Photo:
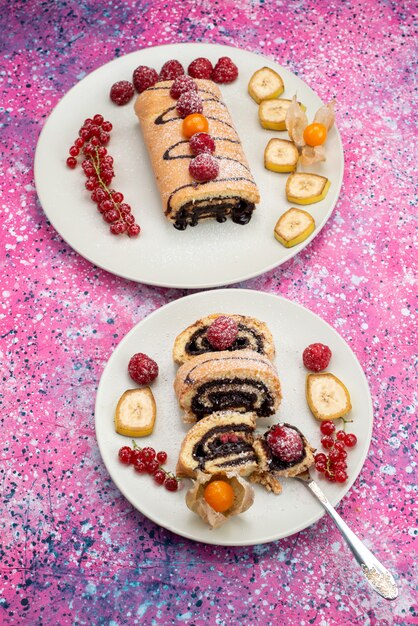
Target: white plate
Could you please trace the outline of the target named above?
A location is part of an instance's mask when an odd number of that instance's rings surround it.
[[[274,226],[280,215],[290,206],[285,199],[284,188],[287,175],[268,172],[263,165],[264,148],[271,137],[287,137],[287,133],[262,130],[258,121],[257,106],[247,93],[247,84],[253,72],[264,65],[274,68],[282,75],[286,87],[284,97],[291,98],[295,92],[307,108],[308,119],[312,118],[322,102],[303,81],[271,60],[239,49],[209,44],[176,44],[142,50],[114,60],[90,74],[71,89],[51,113],[40,136],[35,157],[35,180],[39,199],[48,218],[66,242],[86,259],[114,274],[136,281],[159,286],[200,289],[229,284],[256,276],[283,263],[305,247],[326,223],[337,201],[343,177],[343,150],[338,130],[333,127],[327,140],[327,161],[315,170],[329,178],[332,184],[327,196],[323,201],[308,208],[316,220],[317,228],[305,242],[288,250],[273,238]],[[222,225],[212,220],[180,233],[165,219],[151,166],[132,104],[117,108],[109,99],[110,86],[117,80],[131,79],[133,70],[142,63],[159,69],[167,59],[178,58],[185,67],[197,56],[206,56],[214,62],[222,55],[228,55],[238,64],[240,75],[235,83],[222,87],[222,92],[238,131],[256,181],[260,189],[262,201],[247,226],[236,225],[229,220]],[[140,238],[116,237],[111,235],[84,187],[84,177],[80,166],[74,171],[65,166],[67,152],[85,118],[100,112],[114,124],[109,151],[115,159],[114,187],[124,194],[142,228]]]
[[[157,310],[133,328],[115,349],[102,375],[97,395],[95,414],[97,439],[103,460],[115,484],[126,498],[143,514],[158,524],[180,535],[197,541],[222,545],[252,545],[272,541],[300,531],[320,518],[325,512],[305,487],[293,479],[283,480],[283,493],[276,497],[257,485],[254,505],[245,513],[230,520],[219,529],[211,530],[184,505],[185,492],[191,483],[185,480],[185,490],[173,494],[154,484],[149,476],[138,475],[132,468],[122,465],[117,458],[119,448],[130,443],[130,439],[117,434],[114,429],[113,416],[118,399],[126,389],[135,387],[127,372],[128,361],[135,352],[145,352],[158,361],[160,374],[152,386],[158,411],[155,428],[151,436],[137,441],[141,445],[149,445],[168,452],[167,468],[174,471],[181,442],[187,431],[187,425],[183,424],[173,389],[176,368],[172,360],[171,351],[176,336],[186,327],[197,319],[213,312],[237,313],[254,316],[266,322],[273,333],[277,354],[276,362],[283,389],[283,400],[276,417],[258,421],[261,429],[277,421],[286,421],[299,427],[313,445],[321,450],[319,423],[312,416],[306,404],[304,393],[306,371],[301,362],[302,350],[312,342],[323,342],[331,348],[333,355],[329,370],[342,379],[350,391],[353,406],[352,415],[354,422],[348,430],[358,435],[358,445],[348,452],[349,481],[344,485],[331,484],[319,479],[326,495],[334,505],[345,495],[360,472],[368,451],[373,421],[371,398],[365,376],[353,352],[333,328],[307,309],[280,297],[248,290],[228,290],[224,289],[198,293],[175,301]]]

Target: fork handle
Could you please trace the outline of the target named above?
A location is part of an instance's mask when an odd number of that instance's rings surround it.
[[[309,481],[301,481],[316,497],[328,513],[339,530],[360,566],[367,581],[374,590],[385,599],[392,600],[396,599],[398,595],[398,589],[392,575],[376,558],[356,535],[348,526],[330,503],[318,485],[314,480],[310,479]]]

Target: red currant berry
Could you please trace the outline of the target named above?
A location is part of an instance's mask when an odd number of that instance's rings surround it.
[[[179,99],[180,95],[188,91],[193,91],[197,92],[198,88],[197,84],[190,76],[182,75],[176,78],[173,83],[170,89],[170,96],[174,99]]]
[[[101,145],[104,146],[108,144],[110,140],[110,134],[105,132],[101,132],[99,136],[99,140]]]
[[[326,462],[324,463],[320,462],[316,462],[315,465],[315,469],[320,473],[325,473],[326,469],[327,471],[327,466]]]
[[[319,372],[327,368],[329,364],[332,355],[331,351],[329,347],[321,343],[313,343],[308,346],[303,352],[303,362],[305,367],[310,370],[315,372]]]
[[[345,443],[343,441],[339,440],[334,444],[334,449],[336,449],[340,451],[344,451],[345,449]]]
[[[215,151],[215,143],[212,137],[206,133],[200,132],[196,133],[190,138],[189,143],[192,154],[197,155],[202,153],[206,153],[213,154]]]
[[[153,478],[156,483],[160,485],[162,485],[165,481],[165,476],[166,478],[165,472],[161,470],[157,470],[153,475]]]
[[[176,80],[174,79],[183,74],[184,74],[184,69],[180,62],[173,59],[166,62],[162,67],[160,71],[159,77],[159,81]]]
[[[121,448],[120,448],[118,453],[118,457],[121,463],[125,464],[127,465],[131,463],[132,454],[132,450],[129,446],[125,446]]]
[[[209,59],[201,57],[194,59],[189,65],[188,68],[188,73],[191,77],[201,79],[211,79],[212,72],[213,70],[213,66]]]
[[[346,472],[344,470],[336,469],[334,476],[335,476],[335,481],[339,483],[343,483],[347,481],[348,476]]]
[[[319,462],[322,463],[326,463],[327,461],[327,456],[323,453],[319,453],[314,456],[315,463]]]
[[[72,145],[69,150],[69,154],[74,157],[78,156],[79,152],[79,148],[75,145]]]
[[[114,202],[117,203],[117,204],[122,202],[124,198],[123,194],[119,192],[112,192],[112,195],[111,193]]]
[[[357,443],[357,438],[355,434],[351,433],[346,433],[345,438],[345,445],[349,448],[350,448],[354,447]]]
[[[329,454],[329,458],[331,462],[333,462],[338,461],[341,457],[340,458],[341,451],[334,447],[330,450]]]
[[[165,479],[164,485],[167,490],[170,491],[174,492],[177,491],[178,487],[178,482],[176,478],[172,477],[169,477]]]
[[[113,127],[110,121],[104,121],[101,126],[102,126],[103,131],[108,132],[110,132],[111,131]]]
[[[326,471],[324,474],[326,478],[329,482],[336,482],[336,480],[334,474],[329,471]]]
[[[131,462],[132,464],[141,459],[142,461],[141,454],[141,450],[140,450],[136,448],[132,450],[131,457]]]
[[[118,221],[120,218],[119,213],[116,209],[112,209],[108,211],[107,211],[103,214],[103,218],[105,222],[111,224]]]
[[[238,334],[238,326],[236,322],[233,318],[227,316],[221,315],[214,320],[208,328],[206,337],[211,347],[217,350],[226,350],[234,344]]]
[[[126,204],[127,203],[123,203],[121,204],[120,204],[119,208],[122,213],[126,213],[127,214],[131,213],[131,209],[130,205]]]
[[[155,472],[159,470],[159,464],[157,460],[155,459],[150,461],[146,463],[147,468],[147,472],[151,475],[155,474]]]
[[[122,212],[122,216],[124,220],[128,225],[132,225],[135,224],[135,217],[131,214],[127,214],[124,212]],[[129,233],[129,228],[128,230],[128,235]]]
[[[133,83],[135,88],[138,93],[142,93],[144,91],[148,88],[154,85],[158,80],[158,74],[156,70],[152,68],[145,66],[141,65],[136,68],[133,73]]]
[[[84,121],[84,126],[88,127],[92,125],[93,121],[94,120],[90,118],[86,118]]]
[[[344,443],[345,443],[345,441],[346,433],[342,430],[340,430],[336,432],[335,436],[337,441]]]
[[[88,129],[82,128],[81,130],[80,128],[79,135],[80,137],[83,141],[84,142],[90,138],[90,133]]]
[[[167,454],[165,451],[161,451],[157,453],[156,457],[157,459],[160,464],[164,464],[167,460]]]
[[[322,434],[327,435],[331,435],[335,430],[335,425],[332,421],[326,420],[321,423],[320,430]]]
[[[147,463],[152,461],[156,458],[156,454],[155,450],[151,447],[146,447],[142,449],[142,453],[141,456],[143,460]]]
[[[334,440],[331,436],[327,435],[325,435],[325,436],[321,438],[321,442],[322,446],[326,449],[330,449],[332,448],[334,444]]]
[[[66,161],[67,166],[71,169],[74,169],[77,165],[77,161],[75,157],[69,156]]]
[[[84,143],[83,139],[81,137],[77,137],[74,142],[74,146],[80,149],[83,147]]]
[[[197,182],[204,182],[215,179],[219,173],[219,165],[217,160],[211,155],[206,153],[202,153],[192,159],[189,165],[189,173]]]
[[[135,93],[134,86],[128,81],[122,80],[124,81],[119,81],[113,84],[110,91],[110,98],[113,102],[119,106],[125,105],[131,100]]]
[[[104,120],[103,116],[99,114],[95,114],[93,118],[93,123],[98,126],[101,126]]]
[[[146,464],[140,459],[139,459],[134,462],[134,469],[139,473],[148,473],[148,468]]]
[[[140,233],[140,228],[138,224],[130,224],[127,230],[128,237],[135,237],[139,235]]]
[[[339,470],[343,470],[345,471],[347,467],[347,464],[345,460],[340,459],[334,463],[334,469],[335,471]]]
[[[224,84],[233,82],[238,76],[238,68],[229,57],[221,57],[216,64],[211,75],[211,79],[215,82]]]
[[[147,385],[157,378],[159,372],[157,363],[151,358],[145,354],[141,353],[136,353],[131,358],[128,365],[128,372],[132,379],[139,385]]]
[[[110,225],[110,229],[109,229],[112,234],[117,235],[123,234],[127,230],[127,226],[123,221],[120,221],[113,223]]]
[[[92,191],[98,187],[99,185],[99,181],[94,177],[89,177],[85,183],[85,187],[88,191]]]

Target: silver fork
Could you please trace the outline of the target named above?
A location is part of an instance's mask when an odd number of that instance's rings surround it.
[[[366,579],[369,584],[379,595],[388,600],[393,600],[397,598],[398,594],[398,588],[392,575],[376,558],[347,525],[330,503],[318,485],[311,477],[308,470],[294,477],[301,481],[315,496],[326,510],[342,535],[360,566]]]

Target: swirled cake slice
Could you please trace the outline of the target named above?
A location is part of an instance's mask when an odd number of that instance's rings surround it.
[[[222,351],[198,355],[185,363],[179,368],[174,383],[174,387],[180,406],[185,412],[184,418],[185,422],[194,422],[215,412],[225,410],[235,410],[241,412],[253,412],[259,417],[266,417],[275,413],[281,401],[281,388],[279,378],[275,367],[267,357],[250,350],[242,350],[234,352]]]
[[[250,412],[242,413],[231,411],[221,411],[204,418],[195,424],[188,432],[182,444],[180,452],[176,471],[178,476],[187,477],[195,477],[198,471],[210,474],[232,471],[242,476],[247,476],[258,468],[258,459],[253,447],[254,437],[254,432],[257,416]]]
[[[232,314],[226,315],[233,319],[236,323],[238,327],[238,333],[236,339],[228,351],[235,351],[239,350],[250,349],[264,355],[272,361],[275,355],[275,350],[273,338],[269,329],[265,323],[255,318],[248,316]],[[176,338],[173,349],[173,358],[176,363],[180,365],[198,355],[215,351],[207,339],[207,332],[210,325],[220,316],[225,315],[218,313],[209,315],[198,320],[183,331]]]

